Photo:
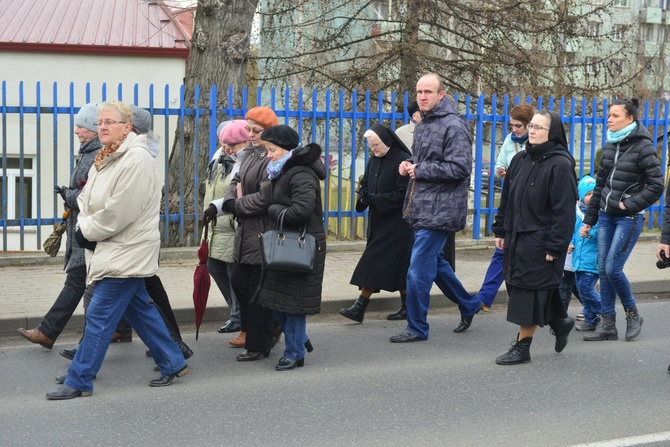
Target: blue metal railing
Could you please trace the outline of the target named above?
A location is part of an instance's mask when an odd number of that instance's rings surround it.
[[[89,83],[78,87],[73,82],[67,85],[67,101],[58,98],[64,87],[54,83],[52,89],[46,89],[38,82],[31,92],[21,83],[9,86],[4,80],[0,94],[2,182],[0,192],[0,230],[2,234],[2,249],[40,250],[43,231],[49,231],[60,215],[58,197],[52,194],[52,185],[66,182],[73,167],[78,147],[73,134],[74,118],[80,107],[87,102],[102,102],[113,97],[133,103],[150,111],[154,118],[153,129],[162,144],[164,191],[170,191],[169,162],[174,140],[178,141],[173,158],[179,165],[178,189],[180,198],[177,208],[170,213],[168,193],[162,201],[161,231],[167,235],[170,222],[177,223],[182,241],[187,222],[198,219],[202,205],[198,200],[199,183],[204,174],[198,171],[198,156],[189,167],[183,164],[184,138],[184,116],[194,117],[194,135],[198,135],[203,122],[207,119],[209,148],[202,148],[212,155],[216,149],[218,123],[224,120],[243,118],[247,110],[256,105],[268,105],[274,109],[281,122],[292,125],[304,139],[321,143],[329,169],[324,188],[324,221],[329,234],[348,239],[364,236],[365,215],[354,212],[356,184],[368,160],[368,150],[361,132],[380,120],[394,129],[407,122],[408,93],[340,91],[256,89],[254,102],[246,86],[236,97],[233,87],[218,90],[216,85],[207,89],[195,88],[195,108],[186,107],[184,86],[176,89],[166,85],[163,89],[150,85],[143,89],[136,83],[127,99],[122,84],[115,89],[103,84],[100,92],[93,92]],[[482,185],[482,167],[485,159],[491,164],[489,182],[494,182],[493,168],[499,148],[508,132],[509,108],[524,101],[539,109],[555,110],[561,114],[569,137],[569,150],[576,157],[578,175],[594,174],[596,151],[604,145],[608,105],[608,99],[501,96],[476,96],[455,94],[454,99],[473,130],[473,195],[471,237],[478,239],[489,232],[496,210],[496,198],[494,184]],[[650,129],[666,172],[670,101],[646,101],[642,106],[641,122]],[[664,208],[662,201],[649,208],[648,228],[660,226]],[[187,171],[192,174],[194,192],[185,198],[183,180]],[[36,232],[35,245],[26,246],[26,230]],[[49,155],[46,142],[50,132],[54,152]],[[32,170],[26,170],[25,161],[32,158]],[[9,166],[9,161],[17,159],[19,168]],[[190,203],[195,211],[188,215],[185,211]],[[198,154],[200,141],[196,138],[194,149]],[[193,229],[193,239],[198,240],[197,227]],[[47,100],[44,90],[52,92]],[[227,104],[222,109],[216,104]]]

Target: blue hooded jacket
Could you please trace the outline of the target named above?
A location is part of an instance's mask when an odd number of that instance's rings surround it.
[[[597,225],[593,226],[586,238],[581,237],[579,233],[583,225],[583,221],[587,207],[584,203],[585,196],[595,188],[596,182],[593,177],[586,175],[580,181],[578,185],[579,198],[579,202],[576,206],[576,220],[572,239],[570,243],[574,248],[572,255],[572,265],[575,271],[599,274],[598,263],[597,232]]]

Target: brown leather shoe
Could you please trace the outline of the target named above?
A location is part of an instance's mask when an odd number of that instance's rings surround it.
[[[246,340],[246,332],[240,332],[238,336],[235,338],[229,341],[229,342],[232,346],[233,347],[238,348],[242,348],[245,346]]]
[[[128,333],[123,333],[115,332],[112,337],[111,342],[111,343],[122,342],[132,342],[132,332]]]
[[[49,338],[45,335],[37,328],[29,330],[22,328],[20,328],[16,331],[22,336],[33,343],[37,343],[44,347],[48,349],[52,349],[55,341]]]

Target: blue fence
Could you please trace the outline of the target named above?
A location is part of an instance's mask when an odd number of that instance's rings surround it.
[[[245,88],[236,96],[231,88],[220,91],[214,86],[205,90],[196,89],[196,108],[184,106],[184,87],[161,87],[134,85],[130,90],[121,85],[110,89],[104,83],[99,92],[93,92],[89,83],[77,88],[76,84],[43,86],[39,83],[28,88],[21,83],[9,86],[2,82],[1,124],[2,172],[0,222],[3,250],[40,250],[42,241],[59,218],[62,207],[52,189],[53,184],[67,184],[79,145],[73,134],[74,118],[82,104],[115,99],[131,102],[150,111],[154,118],[153,129],[162,145],[159,161],[163,167],[165,192],[169,188],[168,170],[169,156],[175,139],[177,155],[183,154],[183,118],[191,115],[194,119],[196,136],[203,120],[209,121],[209,154],[214,154],[217,142],[215,132],[218,123],[225,120],[243,118],[247,110],[256,105],[268,105],[276,111],[280,121],[296,128],[304,141],[315,141],[322,144],[329,172],[324,187],[324,217],[329,235],[342,239],[364,238],[365,215],[354,212],[355,191],[368,159],[367,147],[362,135],[374,122],[382,122],[394,129],[407,122],[408,94],[304,90],[249,90]],[[502,141],[508,132],[508,109],[521,102],[526,102],[538,109],[555,110],[561,114],[568,134],[570,150],[577,161],[578,175],[593,174],[596,151],[605,143],[608,99],[595,99],[454,95],[460,111],[471,124],[473,135],[473,165],[471,219],[467,232],[476,240],[487,234],[496,211],[497,195],[492,168]],[[204,178],[195,163],[191,166],[181,166],[179,191],[189,170],[195,191],[191,197],[180,196],[180,209],[170,212],[166,195],[162,205],[162,232],[166,234],[169,222],[179,223],[180,241],[198,241],[198,225],[194,226],[192,234],[184,234],[185,223],[199,220],[203,203],[198,203],[199,179]],[[664,170],[667,163],[669,101],[644,102],[640,120],[652,132]],[[659,226],[663,210],[662,201],[650,207],[649,228]],[[189,202],[196,211],[189,214],[183,212]],[[489,184],[482,184],[482,178],[488,178]],[[224,109],[215,104],[229,104]]]

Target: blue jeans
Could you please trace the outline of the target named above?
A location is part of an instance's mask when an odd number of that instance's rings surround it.
[[[283,358],[289,360],[298,360],[304,358],[305,354],[305,344],[308,339],[306,332],[306,315],[302,314],[290,314],[277,311],[274,311],[274,318],[281,325],[285,338],[285,348]]]
[[[430,303],[430,291],[434,281],[446,297],[458,305],[462,317],[471,317],[481,309],[481,303],[477,297],[468,293],[456,276],[449,264],[443,258],[443,249],[448,233],[444,231],[421,229],[414,231],[414,243],[412,249],[410,265],[407,275],[407,325],[406,330],[424,339],[428,339],[429,327],[427,320],[427,315]]]
[[[644,214],[637,214],[630,216],[613,216],[599,210],[598,227],[598,266],[600,273],[600,286],[602,309],[602,314],[615,314],[615,301],[618,294],[625,311],[634,308],[636,304],[629,281],[623,272],[623,268],[642,230],[644,219]]]
[[[145,287],[144,278],[106,278],[96,283],[92,298],[86,313],[86,326],[84,336],[68,371],[65,385],[81,391],[93,391],[92,379],[99,371],[117,324],[122,316],[129,322],[150,350],[156,363],[160,368],[162,376],[175,373],[184,367],[186,363],[180,349],[172,339],[156,307],[151,303]]]
[[[498,291],[503,281],[503,256],[504,252],[496,247],[481,287],[477,295],[480,301],[487,306],[491,307]]]
[[[601,297],[595,289],[595,286],[599,279],[599,275],[590,272],[576,271],[575,274],[576,285],[580,295],[582,304],[585,321],[590,324],[597,324],[601,310]]]

